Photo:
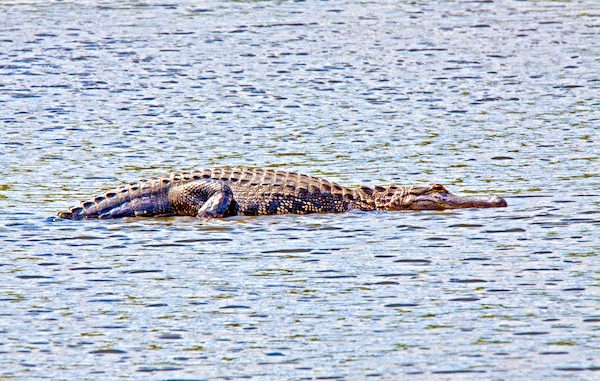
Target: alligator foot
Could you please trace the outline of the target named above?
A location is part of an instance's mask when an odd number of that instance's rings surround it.
[[[200,218],[222,218],[229,214],[233,201],[233,191],[228,185],[221,181],[217,180],[197,180],[185,184],[174,186],[169,192],[168,196],[170,204],[174,207],[176,215],[191,215]]]
[[[222,218],[226,216],[229,210],[233,200],[233,193],[230,187],[224,184],[223,188],[212,195],[202,206],[198,211],[197,216],[199,218],[205,219],[210,218]]]

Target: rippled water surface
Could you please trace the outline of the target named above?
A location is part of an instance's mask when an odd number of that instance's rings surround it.
[[[600,375],[600,163],[600,3],[590,1],[248,2],[124,1],[0,1],[0,283],[0,378],[59,379],[348,379],[597,379]],[[276,167],[325,177],[347,185],[442,183],[457,194],[506,195],[510,207],[503,209],[233,218],[209,223],[190,218],[127,219],[106,221],[54,221],[50,216],[79,200],[127,181],[215,164]]]

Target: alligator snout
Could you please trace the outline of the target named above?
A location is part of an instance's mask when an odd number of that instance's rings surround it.
[[[487,198],[469,197],[458,196],[448,192],[446,193],[438,194],[433,207],[427,208],[427,203],[421,200],[422,208],[420,209],[452,209],[475,208],[487,208],[506,207],[507,203],[504,198],[497,196],[492,196]]]
[[[495,195],[488,198],[481,198],[461,197],[457,196],[454,199],[450,198],[449,203],[451,205],[451,208],[486,208],[507,207],[508,204],[504,198]]]

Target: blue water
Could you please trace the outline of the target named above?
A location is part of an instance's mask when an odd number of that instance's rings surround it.
[[[133,2],[101,1],[0,2],[0,305],[0,379],[156,379],[359,380],[436,379],[465,380],[598,379],[600,369],[600,239],[600,171],[598,146],[600,122],[600,6],[596,1],[312,2]],[[345,185],[442,183],[455,194],[505,195],[510,207],[503,209],[232,218],[210,222],[187,218],[131,219],[104,221],[53,221],[55,212],[125,182],[172,172],[219,165],[274,167],[325,177]]]

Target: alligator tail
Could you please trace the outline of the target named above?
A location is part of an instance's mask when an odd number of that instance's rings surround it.
[[[168,200],[168,180],[156,179],[147,181],[143,180],[138,183],[112,190],[107,192],[103,195],[84,201],[80,205],[58,213],[57,216],[63,219],[98,219],[143,216],[168,215],[171,211],[171,207]]]

